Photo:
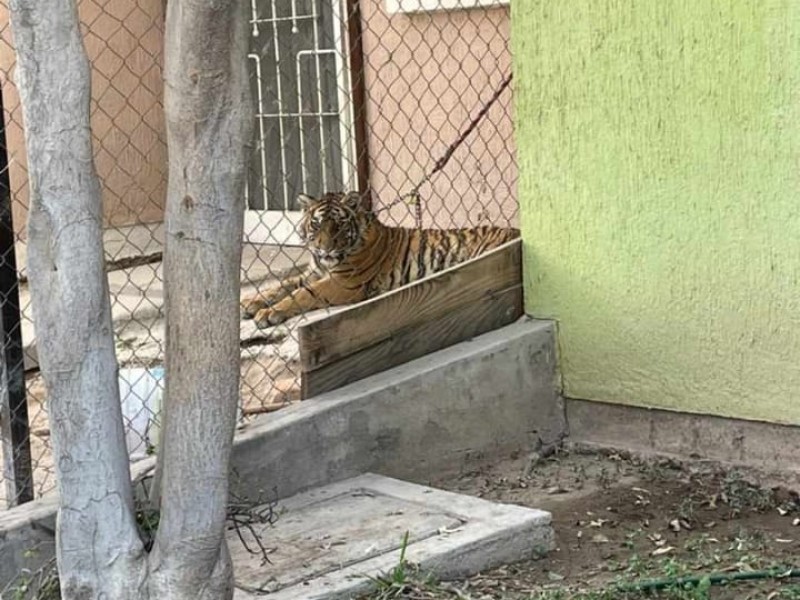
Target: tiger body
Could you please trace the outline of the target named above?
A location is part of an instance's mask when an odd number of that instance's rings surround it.
[[[312,256],[313,264],[301,275],[289,278],[242,301],[243,318],[254,318],[259,328],[276,325],[296,315],[319,308],[356,303],[397,288],[470,259],[520,236],[518,229],[483,226],[474,228],[441,230],[384,226],[356,193],[344,194],[329,193],[318,199],[301,196],[300,201],[304,211],[300,226],[302,235]]]

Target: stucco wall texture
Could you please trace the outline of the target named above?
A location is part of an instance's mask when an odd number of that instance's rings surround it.
[[[561,369],[566,394],[571,397],[800,425],[800,4],[794,0],[662,0],[654,3],[613,0],[572,0],[566,3],[538,0],[511,4],[520,197],[525,254],[527,312],[558,320]]]

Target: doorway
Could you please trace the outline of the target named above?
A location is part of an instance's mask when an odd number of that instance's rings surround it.
[[[244,237],[246,242],[262,244],[301,245],[297,230],[301,213],[296,197],[301,193],[316,196],[329,191],[357,189],[356,159],[357,154],[348,42],[347,12],[341,0],[251,0],[250,49],[248,57],[251,85],[256,112],[256,140],[250,172],[246,188]]]

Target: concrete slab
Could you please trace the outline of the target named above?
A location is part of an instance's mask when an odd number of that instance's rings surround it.
[[[502,564],[546,554],[554,544],[550,514],[539,510],[500,504],[372,474],[368,474],[307,492],[281,502],[278,508],[281,515],[274,526],[264,526],[258,532],[272,551],[268,565],[245,549],[233,531],[229,543],[234,562],[237,584],[234,600],[249,600],[266,596],[271,600],[328,600],[350,598],[373,587],[368,577],[384,574],[398,564],[404,535],[409,532],[405,558],[444,579],[465,576]]]

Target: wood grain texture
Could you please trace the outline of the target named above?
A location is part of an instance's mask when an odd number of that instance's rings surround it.
[[[521,261],[521,245],[518,239],[481,256],[384,295],[353,306],[320,320],[298,327],[304,398],[333,389],[507,324],[522,316]]]
[[[391,337],[314,370],[302,372],[302,399],[332,390],[455,344],[511,323],[523,315],[522,286],[519,284],[505,290],[492,293],[452,310],[434,321],[418,323],[396,331]]]

